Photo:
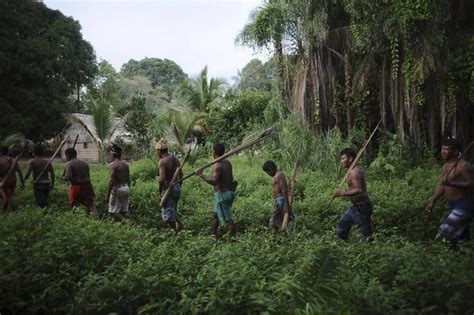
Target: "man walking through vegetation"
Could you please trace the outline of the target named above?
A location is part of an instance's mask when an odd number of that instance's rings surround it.
[[[32,172],[33,176],[33,181],[34,183],[33,188],[35,200],[37,205],[41,208],[47,207],[48,203],[49,196],[49,192],[53,189],[55,181],[55,177],[54,170],[52,166],[47,160],[43,158],[44,152],[43,146],[38,144],[33,149],[34,158],[29,160],[28,165],[28,169],[24,179],[25,179],[25,182]],[[37,178],[40,174],[46,167],[46,170],[42,173],[40,178]],[[50,175],[51,181],[49,178],[48,173]]]
[[[273,161],[269,160],[263,164],[262,168],[265,173],[272,177],[272,187],[273,195],[275,199],[275,203],[270,220],[269,224],[275,233],[280,229],[281,229],[285,214],[289,215],[291,211],[289,208],[289,200],[288,187],[284,173],[277,168],[276,164]]]
[[[109,166],[110,177],[107,194],[108,210],[112,217],[119,221],[126,220],[129,213],[129,201],[130,183],[129,164],[121,159],[122,154],[122,150],[118,145],[113,145],[110,153],[111,155],[112,161]]]
[[[173,155],[169,154],[168,150],[169,146],[167,141],[162,138],[154,145],[160,159],[158,167],[159,174],[159,191],[161,196],[163,196],[170,185],[174,174],[180,165],[179,160]],[[166,202],[161,210],[163,221],[170,227],[176,230],[180,230],[184,228],[182,223],[177,214],[177,206],[181,192],[181,187],[178,182],[171,187],[171,192]],[[179,178],[182,178],[182,171],[180,171]]]
[[[236,232],[236,226],[233,220],[232,213],[232,206],[235,196],[235,191],[237,184],[233,177],[232,167],[231,163],[226,158],[213,165],[212,176],[207,176],[203,175],[202,171],[199,171],[195,174],[214,187],[215,191],[215,205],[212,216],[212,227],[211,232],[213,237],[217,238],[217,233],[219,225],[219,221],[225,222],[229,231],[230,235],[234,235]],[[215,143],[213,149],[213,155],[214,159],[221,157],[225,152],[225,146],[220,143]]]
[[[71,208],[82,204],[87,208],[88,212],[98,220],[100,219],[100,215],[95,205],[95,194],[90,179],[89,167],[87,163],[77,158],[77,154],[76,150],[72,148],[67,148],[65,154],[68,162],[65,166],[65,175],[63,179],[70,182],[69,193],[69,203]]]
[[[344,192],[340,191],[336,191],[333,195],[334,198],[339,197],[349,197],[352,204],[347,210],[337,224],[336,233],[341,239],[346,240],[353,225],[357,225],[358,228],[362,235],[368,238],[373,234],[373,230],[371,216],[373,211],[373,207],[368,195],[365,177],[363,171],[358,166],[354,166],[348,175],[348,190]],[[357,154],[352,148],[346,148],[340,152],[340,162],[343,167],[349,169]]]
[[[17,181],[16,177],[16,173],[18,173],[21,183],[21,189],[25,188],[24,187],[24,181],[23,174],[17,162],[14,166],[14,159],[8,156],[8,148],[5,146],[0,146],[0,188],[4,192],[0,194],[5,201],[4,206],[4,212],[9,206],[13,211],[15,207],[14,197]],[[12,167],[15,169],[13,171],[8,178],[4,178]]]
[[[474,204],[473,200],[474,182],[474,170],[470,163],[460,157],[461,143],[456,139],[447,139],[442,143],[441,152],[441,157],[445,163],[442,169],[442,174],[439,183],[433,196],[426,207],[426,211],[430,213],[438,200],[444,195],[448,202],[448,217],[443,221],[438,230],[436,238],[441,237],[450,242],[455,247],[458,240],[469,241],[471,238],[469,228],[469,224],[474,214]]]

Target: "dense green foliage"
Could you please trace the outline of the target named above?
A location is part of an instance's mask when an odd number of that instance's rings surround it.
[[[306,169],[299,177],[294,209],[297,216],[288,234],[273,235],[266,226],[272,205],[270,179],[260,168],[265,156],[244,155],[232,159],[239,188],[233,211],[240,231],[235,238],[224,237],[216,243],[209,237],[212,188],[196,178],[185,182],[179,209],[187,227],[186,231],[176,234],[163,226],[157,207],[159,201],[155,176],[156,162],[144,160],[132,164],[132,198],[133,224],[113,223],[110,218],[97,222],[78,210],[70,212],[67,207],[66,185],[58,184],[51,196],[52,205],[47,214],[31,206],[32,194],[29,187],[19,195],[20,210],[2,215],[0,230],[0,304],[2,309],[29,313],[39,311],[77,313],[135,312],[144,313],[251,313],[264,312],[287,313],[471,313],[474,309],[471,297],[473,288],[474,246],[464,243],[460,252],[449,251],[447,244],[433,242],[432,238],[446,208],[442,206],[431,216],[425,216],[423,209],[437,182],[439,167],[433,166],[409,170],[388,180],[371,167],[367,168],[368,188],[375,205],[374,221],[376,225],[375,241],[367,244],[354,229],[348,244],[337,240],[334,234],[335,223],[347,204],[342,201],[335,202],[324,220],[320,217],[339,176],[333,167],[331,172]],[[96,190],[99,209],[104,213],[107,171],[104,166],[92,166],[92,180]]]
[[[76,110],[79,99],[81,87],[91,81],[96,71],[95,56],[92,46],[82,38],[81,28],[78,22],[69,17],[65,17],[61,12],[48,9],[44,4],[29,0],[2,0],[0,4],[0,80],[0,106],[2,114],[0,116],[0,138],[18,132],[30,139],[38,140],[47,139],[53,136],[65,126],[60,113]]]

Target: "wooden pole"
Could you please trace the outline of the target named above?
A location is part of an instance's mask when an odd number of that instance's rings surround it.
[[[255,138],[245,143],[244,143],[223,155],[217,158],[211,162],[195,170],[191,173],[183,177],[180,181],[181,182],[193,176],[198,172],[203,170],[213,165],[214,164],[219,162],[228,157],[238,153],[243,150],[255,144],[272,135],[274,131],[274,129],[272,128],[268,128]]]
[[[339,191],[344,183],[347,179],[350,173],[353,169],[365,150],[368,144],[378,129],[383,120],[385,114],[383,114],[380,120],[373,131],[369,137],[365,142],[363,146],[359,151],[348,169],[345,175],[337,186],[336,191]],[[327,212],[331,204],[335,198],[336,197],[332,197],[330,201],[326,207],[326,209],[323,213]]]
[[[296,177],[298,168],[300,164],[301,155],[302,151],[303,144],[303,140],[302,139],[299,149],[298,154],[293,167],[293,170],[290,182],[290,189],[288,193],[289,194],[288,199],[289,199],[289,203],[287,211],[284,215],[282,226],[281,230],[285,231],[287,228],[290,216],[291,213],[292,215],[292,210],[293,200],[296,189]]]
[[[63,141],[62,141],[60,145],[48,161],[44,168],[42,170],[36,178],[32,183],[34,184],[38,182],[40,178],[46,170],[51,162],[61,149],[64,145],[68,139],[68,137],[67,135]]]
[[[170,194],[171,194],[172,188],[175,184],[179,182],[178,178],[180,172],[188,160],[192,149],[190,148],[187,153],[183,161],[180,165],[181,166],[177,167],[174,173],[169,185],[160,201],[160,208],[163,208],[169,198]]]

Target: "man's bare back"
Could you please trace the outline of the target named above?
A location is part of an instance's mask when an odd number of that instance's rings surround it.
[[[45,170],[41,176],[41,178],[37,179],[38,176],[48,163],[49,162],[45,159],[39,157],[35,157],[35,158],[30,160],[28,163],[28,170],[26,176],[25,174],[25,179],[26,179],[32,171],[33,175],[33,179],[34,181],[43,182],[48,182],[49,180],[48,173],[51,172],[52,168],[51,164],[49,164],[47,169]]]
[[[66,169],[66,173],[64,177],[65,180],[69,181],[74,185],[79,183],[83,183],[90,182],[89,166],[88,165],[85,161],[80,160],[76,158],[73,158],[67,163],[65,167]]]
[[[167,189],[171,181],[176,170],[180,165],[179,160],[174,156],[168,154],[162,157],[161,156],[159,163],[159,167],[160,189]]]
[[[2,156],[0,156],[0,178],[3,178],[7,173],[10,167],[10,165],[9,161],[6,157]]]
[[[112,186],[112,187],[125,184],[130,186],[130,182],[129,167],[128,163],[124,161],[119,159],[115,159],[109,166],[111,178],[110,179]]]
[[[216,184],[214,187],[215,191],[223,192],[228,191],[234,191],[234,182],[232,169],[232,165],[228,160],[224,159],[214,165],[213,170],[213,176],[216,180]]]
[[[277,171],[275,175],[272,178],[272,189],[274,197],[285,197],[285,192],[287,195],[287,184],[286,179],[284,175],[281,171]]]

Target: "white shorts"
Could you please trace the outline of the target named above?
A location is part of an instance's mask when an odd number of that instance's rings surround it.
[[[119,185],[112,188],[111,195],[110,195],[108,212],[111,213],[128,213],[129,211],[129,186],[126,184],[122,184],[124,185]]]

